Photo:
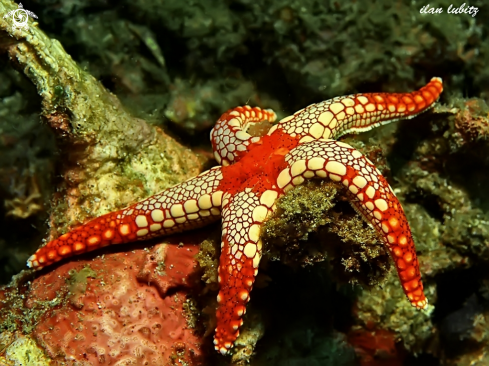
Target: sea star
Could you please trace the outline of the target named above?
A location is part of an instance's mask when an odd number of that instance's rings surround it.
[[[412,305],[420,309],[427,306],[411,231],[400,203],[386,180],[367,158],[347,144],[333,140],[344,134],[361,132],[400,119],[411,118],[433,106],[443,89],[441,78],[433,78],[427,85],[412,93],[375,93],[348,95],[311,105],[271,126],[276,117],[274,111],[246,106],[232,109],[223,114],[211,132],[211,139],[216,160],[221,164],[187,181],[121,210],[98,217],[48,243],[28,259],[28,267],[41,268],[72,255],[86,252],[105,246],[171,234],[204,226],[222,217],[222,232],[221,253],[218,280],[221,287],[218,296],[217,325],[214,341],[215,348],[223,354],[227,353],[238,336],[262,255],[261,228],[274,211],[276,201],[288,191],[311,178],[328,178],[344,185],[353,206],[376,230],[393,258],[404,291]],[[258,122],[264,122],[269,131],[264,135],[252,137],[248,132],[252,128],[263,124]]]

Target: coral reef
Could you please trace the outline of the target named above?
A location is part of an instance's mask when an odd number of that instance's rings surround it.
[[[281,365],[289,359],[297,363],[349,365],[483,365],[487,363],[489,300],[488,245],[489,241],[488,112],[489,92],[487,8],[481,0],[469,4],[480,8],[478,16],[418,13],[423,4],[410,1],[353,2],[261,0],[187,2],[139,0],[114,3],[42,0],[23,5],[38,15],[37,25],[29,19],[29,31],[8,32],[3,13],[18,7],[12,1],[0,0],[0,269],[3,284],[24,267],[25,260],[44,238],[49,240],[92,217],[119,208],[190,177],[211,164],[207,132],[222,111],[247,102],[276,109],[279,118],[310,103],[351,92],[412,90],[436,74],[446,81],[445,95],[432,114],[343,140],[366,154],[388,179],[404,207],[417,244],[422,276],[430,305],[426,312],[418,312],[404,299],[388,257],[369,228],[343,200],[343,190],[331,183],[311,184],[291,192],[280,204],[280,214],[269,222],[265,236],[267,244],[254,295],[245,323],[251,324],[238,341],[237,353],[230,359],[210,355],[217,277],[219,227],[204,232],[197,260],[202,270],[189,271],[192,285],[169,283],[163,272],[181,257],[168,255],[166,244],[147,243],[155,258],[165,251],[165,265],[151,260],[149,252],[136,245],[100,252],[46,271],[36,277],[24,272],[14,277],[0,297],[0,363],[11,365],[33,360],[41,365],[79,350],[73,337],[57,343],[41,332],[56,320],[77,334],[63,318],[79,323],[94,321],[74,316],[89,309],[88,303],[99,292],[114,298],[118,284],[111,280],[108,265],[120,265],[134,259],[134,269],[119,269],[132,291],[147,290],[148,298],[162,305],[159,312],[175,316],[189,347],[169,342],[171,361],[200,362],[200,358],[190,359],[190,348],[203,357],[203,364],[254,364]],[[138,322],[139,331],[129,343],[137,356],[138,344],[163,347],[154,334]],[[122,357],[137,357],[121,347],[123,331],[114,335],[114,350]],[[170,135],[199,150],[200,157],[180,145]],[[450,0],[437,0],[430,6],[448,8]],[[120,312],[121,306],[104,302],[105,310]],[[152,304],[139,302],[126,305],[137,310]],[[98,353],[86,352],[91,362],[99,362]],[[87,332],[83,351],[92,350],[85,342],[95,337]],[[117,359],[106,351],[106,364]],[[172,302],[175,294],[179,294],[178,310]],[[102,310],[91,306],[92,316]],[[108,343],[108,333],[98,332]]]

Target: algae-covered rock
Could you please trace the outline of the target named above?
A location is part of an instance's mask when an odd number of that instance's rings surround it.
[[[28,354],[41,364],[47,349],[51,358],[59,356],[56,340],[37,331],[69,311],[78,327],[84,320],[78,316],[87,308],[82,299],[95,298],[94,289],[110,297],[106,286],[125,286],[131,294],[141,287],[179,320],[174,333],[140,327],[130,349],[142,358],[140,344],[183,336],[168,353],[173,364],[197,362],[200,344],[207,364],[283,364],[287,362],[342,365],[409,364],[483,365],[489,340],[487,333],[489,218],[488,72],[487,9],[482,5],[477,16],[446,13],[451,1],[437,0],[429,6],[444,8],[444,14],[423,14],[418,10],[425,5],[410,1],[349,2],[274,0],[220,2],[215,0],[197,2],[137,0],[114,3],[37,1],[24,6],[39,16],[26,30],[12,30],[4,13],[19,7],[12,1],[0,0],[0,217],[0,267],[5,282],[24,265],[30,246],[40,244],[46,218],[50,214],[48,240],[95,216],[117,209],[188,178],[213,164],[207,135],[215,120],[231,106],[248,104],[274,108],[281,118],[313,102],[352,92],[413,90],[434,75],[444,78],[445,91],[434,112],[343,140],[366,154],[387,178],[405,210],[413,232],[429,306],[425,312],[414,310],[405,298],[388,255],[375,233],[347,203],[342,187],[326,181],[307,184],[292,191],[277,203],[278,210],[263,230],[264,256],[241,337],[231,359],[215,354],[211,342],[215,315],[220,225],[203,230],[196,262],[177,250],[167,258],[158,244],[145,254],[132,245],[101,257],[83,258],[88,267],[70,262],[34,277],[28,271],[17,275],[0,293],[1,323],[0,364],[24,363]],[[109,268],[125,273],[122,284],[104,277],[113,260],[119,265]],[[128,313],[113,310],[120,305],[104,303],[112,324]],[[37,292],[26,307],[25,292],[47,288],[48,299]],[[90,348],[88,357],[94,360],[107,348]],[[167,135],[179,138],[185,146],[199,147],[200,157]],[[124,309],[146,309],[143,303],[130,303]],[[106,360],[121,362],[122,356],[106,353]],[[42,281],[55,273],[61,276],[50,283]],[[59,296],[50,292],[54,284],[60,288]],[[177,295],[165,299],[168,289]],[[92,303],[93,313],[101,314]]]
[[[64,182],[59,183],[51,218],[52,237],[65,231],[74,224],[123,206],[161,190],[198,173],[200,166],[198,158],[188,150],[169,138],[160,130],[129,114],[114,95],[107,91],[95,78],[79,67],[65,51],[59,42],[47,36],[33,23],[27,30],[17,29],[9,33],[2,33],[2,38],[9,37],[7,49],[9,57],[24,70],[35,86],[42,99],[42,116],[55,133],[63,156],[61,176]],[[13,2],[3,1],[0,5],[0,12],[5,13],[15,8]],[[9,28],[9,19],[1,18],[0,31],[6,32]]]
[[[26,365],[49,366],[52,364],[50,360],[43,351],[30,336],[26,336],[18,334],[16,339],[5,348],[2,352],[5,356],[0,356],[0,362],[6,366],[22,366]],[[6,335],[2,332],[2,336]]]

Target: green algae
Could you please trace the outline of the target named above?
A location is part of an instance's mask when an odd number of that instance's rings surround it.
[[[340,194],[344,188],[334,183],[322,180],[309,182],[290,191],[277,204],[277,213],[265,223],[262,236],[265,246],[265,257],[294,266],[304,266],[323,261],[328,259],[333,267],[333,271],[340,282],[347,282],[354,284],[372,285],[381,283],[390,267],[389,258],[386,251],[379,241],[375,230],[366,224],[360,216],[352,209],[344,205],[346,198]]]
[[[83,303],[82,298],[86,291],[88,283],[88,278],[97,278],[97,273],[87,265],[79,271],[74,270],[74,269],[69,272],[70,276],[66,281],[70,295],[69,300],[72,305],[78,309],[82,308],[84,304]]]
[[[8,362],[5,366],[24,366],[29,365],[44,366],[48,366],[52,364],[50,360],[38,346],[32,338],[28,336],[20,336],[5,349],[5,361]],[[3,357],[0,357],[1,362]]]
[[[43,300],[39,299],[29,306],[26,305],[24,292],[30,284],[30,271],[23,271],[13,277],[9,285],[1,288],[4,292],[4,296],[0,302],[0,333],[4,332],[30,334],[36,326],[39,320],[53,309],[57,307],[61,304],[66,301],[63,293],[57,293],[57,296],[51,300]]]

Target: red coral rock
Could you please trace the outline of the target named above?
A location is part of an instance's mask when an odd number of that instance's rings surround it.
[[[41,275],[32,282],[25,306],[31,308],[40,302],[58,304],[44,314],[34,330],[32,335],[53,360],[78,365],[167,365],[177,364],[196,365],[202,363],[202,338],[188,327],[188,317],[183,306],[192,287],[199,286],[193,275],[197,266],[194,258],[200,248],[196,245],[183,245],[159,244],[149,250],[137,249],[127,252],[105,254],[92,260],[70,261]]]
[[[371,330],[361,329],[351,330],[348,336],[348,342],[353,346],[362,366],[402,366],[404,357],[403,352],[399,352],[396,347],[396,336],[394,332],[383,329],[375,329]]]

